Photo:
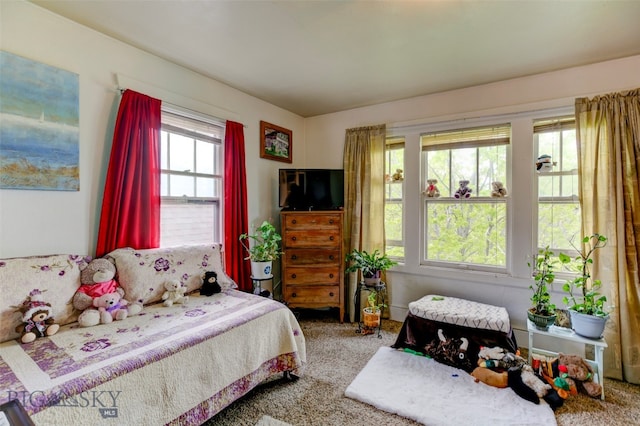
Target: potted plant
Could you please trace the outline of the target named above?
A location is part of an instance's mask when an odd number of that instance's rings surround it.
[[[371,286],[379,285],[382,272],[397,264],[397,262],[393,261],[385,254],[380,253],[378,249],[371,253],[364,250],[353,249],[353,251],[347,254],[345,260],[349,265],[345,271],[349,273],[359,270],[362,272],[363,279],[366,285]]]
[[[239,240],[248,253],[247,259],[251,260],[252,273],[252,277],[258,279],[270,278],[272,275],[272,261],[279,258],[281,253],[279,245],[282,238],[277,232],[274,226],[267,221],[265,221],[256,229],[254,234],[250,234],[244,233],[239,236]]]
[[[595,233],[582,239],[583,250],[574,247],[580,253],[575,259],[578,265],[579,273],[574,279],[567,282],[563,285],[563,290],[569,294],[562,299],[568,307],[571,317],[572,328],[578,334],[584,337],[598,339],[602,337],[602,333],[609,316],[605,309],[606,296],[599,293],[602,284],[600,280],[591,278],[590,268],[593,263],[593,253],[597,250],[606,246],[608,240],[605,236]],[[572,260],[569,255],[560,254],[561,263],[568,263]]]
[[[555,304],[551,303],[551,297],[549,292],[549,288],[555,280],[554,268],[557,262],[552,258],[554,254],[548,246],[536,253],[533,263],[528,263],[529,267],[533,267],[533,277],[534,283],[528,287],[533,291],[531,298],[532,306],[528,311],[528,319],[533,322],[538,329],[546,330],[555,323],[556,317],[556,308]]]
[[[363,322],[365,327],[374,328],[380,325],[382,309],[387,305],[377,302],[377,291],[371,290],[367,298],[368,306],[363,308]]]

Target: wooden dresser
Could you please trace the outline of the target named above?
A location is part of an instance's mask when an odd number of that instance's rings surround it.
[[[281,211],[282,239],[283,252],[282,259],[282,292],[285,303],[291,308],[314,308],[335,307],[339,308],[340,322],[344,320],[344,256],[342,244],[343,222],[343,211]]]

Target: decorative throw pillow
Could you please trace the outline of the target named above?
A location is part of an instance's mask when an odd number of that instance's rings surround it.
[[[84,267],[91,258],[83,255],[67,255],[59,255],[24,257],[8,259],[0,259],[0,282],[2,286],[1,296],[2,304],[0,308],[0,342],[15,339],[20,335],[15,331],[15,327],[23,322],[17,309],[32,290],[37,289],[44,292],[43,297],[52,306],[51,315],[60,326],[77,321],[78,312],[75,312],[71,303],[73,296],[80,285],[80,267]]]
[[[117,280],[125,292],[126,299],[132,302],[139,302],[145,305],[156,303],[162,300],[162,295],[165,290],[165,282],[172,280],[178,280],[187,288],[187,292],[191,292],[201,287],[202,283],[202,276],[205,271],[215,271],[218,276],[218,282],[223,290],[238,288],[234,281],[224,273],[222,262],[220,245],[195,245],[153,249],[137,250],[130,248],[117,249],[106,255],[114,259],[117,271]]]

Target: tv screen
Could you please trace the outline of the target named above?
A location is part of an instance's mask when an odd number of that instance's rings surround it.
[[[344,172],[340,169],[279,169],[279,204],[282,209],[291,210],[332,210],[341,209],[344,205]]]

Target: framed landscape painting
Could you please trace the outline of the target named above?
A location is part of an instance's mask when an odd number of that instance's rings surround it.
[[[0,51],[0,145],[0,188],[15,189],[79,191],[79,78],[77,74],[44,64],[3,51]]]
[[[275,125],[262,121],[260,123],[260,137],[261,151],[260,156],[263,158],[290,163],[292,163],[292,131],[276,125]]]

